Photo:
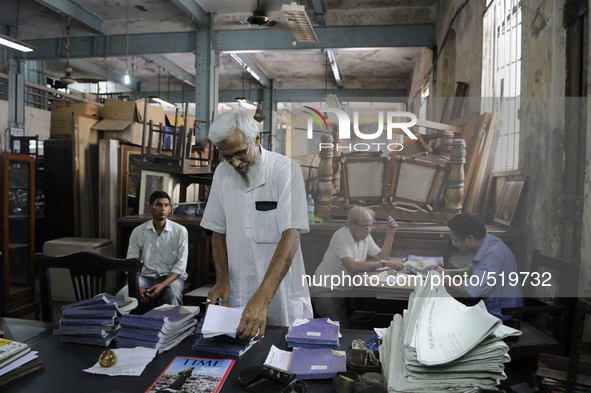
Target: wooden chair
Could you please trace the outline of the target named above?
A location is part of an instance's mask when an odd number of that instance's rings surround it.
[[[560,355],[565,355],[567,348],[567,344],[565,332],[569,331],[573,309],[573,300],[577,295],[577,272],[579,267],[578,263],[543,255],[537,250],[533,251],[530,275],[534,273],[551,273],[541,276],[541,282],[552,285],[548,287],[542,287],[538,285],[531,285],[524,288],[524,307],[502,308],[503,315],[510,315],[520,320],[522,334],[517,341],[509,344],[512,360],[524,357],[536,357],[540,353],[544,353]],[[536,290],[543,289],[552,289],[551,299],[544,302]],[[532,284],[531,276],[526,282]],[[520,285],[523,278],[523,274],[520,278]],[[549,281],[545,281],[548,277],[552,277]]]
[[[105,280],[107,271],[113,271],[126,272],[130,297],[139,298],[139,275],[143,262],[139,259],[117,259],[91,252],[82,251],[60,256],[50,256],[40,253],[35,254],[34,259],[39,271],[42,318],[43,321],[53,322],[53,311],[51,293],[51,285],[48,272],[48,268],[56,268],[69,269],[75,294],[77,301],[84,300],[106,291]]]

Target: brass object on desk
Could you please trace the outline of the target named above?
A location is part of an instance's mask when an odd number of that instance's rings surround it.
[[[117,358],[115,353],[111,350],[104,350],[99,357],[99,364],[101,367],[108,368],[114,366]]]

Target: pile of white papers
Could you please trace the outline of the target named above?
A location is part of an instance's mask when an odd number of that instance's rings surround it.
[[[383,373],[388,387],[388,392],[428,392],[435,391],[462,392],[480,388],[494,389],[501,379],[505,379],[504,364],[510,361],[507,345],[501,339],[511,335],[521,335],[520,331],[502,325],[500,320],[488,313],[483,302],[473,307],[468,307],[460,303],[448,294],[440,280],[432,279],[440,273],[431,272],[424,286],[418,286],[409,299],[409,306],[404,316],[396,314],[379,349],[382,362]]]
[[[213,304],[208,307],[204,321],[198,325],[197,331],[198,337],[192,349],[197,351],[201,351],[231,356],[240,356],[250,349],[256,342],[254,339],[240,339],[236,337],[237,329],[242,318],[243,308],[233,308],[214,305]]]

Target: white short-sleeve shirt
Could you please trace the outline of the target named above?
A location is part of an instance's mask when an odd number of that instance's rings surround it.
[[[350,272],[343,263],[342,258],[349,257],[356,261],[364,261],[369,257],[373,257],[379,254],[381,250],[370,235],[362,241],[356,243],[347,225],[336,231],[332,237],[328,248],[321,263],[317,268],[315,274],[318,278],[314,282],[324,282],[326,281],[319,280],[320,276],[330,275],[328,276],[336,275],[341,278],[343,274],[346,276],[354,276],[355,274]],[[352,285],[339,286],[339,289],[350,289]],[[330,279],[326,282],[331,283]]]
[[[271,260],[283,232],[291,228],[306,234],[309,230],[305,189],[300,165],[288,157],[261,149],[262,168],[258,180],[247,188],[240,176],[230,164],[222,163],[216,169],[201,226],[212,231],[226,235],[226,240],[230,286],[230,297],[233,306],[245,306],[260,285],[268,269]],[[305,273],[301,250],[299,245],[289,269],[278,289],[268,309],[267,321],[268,325],[287,326],[296,319],[313,316],[307,285],[302,285],[302,277]]]

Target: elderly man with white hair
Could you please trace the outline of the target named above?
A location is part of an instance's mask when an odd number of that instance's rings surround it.
[[[386,236],[381,250],[376,244],[370,234],[373,227],[375,211],[361,206],[355,206],[350,210],[346,225],[335,232],[322,261],[315,271],[315,277],[339,276],[339,278],[350,277],[351,281],[341,280],[345,283],[337,288],[321,287],[313,287],[312,291],[314,308],[320,317],[327,317],[333,320],[339,321],[342,328],[361,328],[365,326],[355,326],[356,321],[350,318],[348,307],[352,308],[354,289],[352,284],[354,275],[359,272],[373,271],[385,267],[397,269],[401,269],[403,265],[402,261],[398,259],[389,259],[394,236],[396,232],[398,225],[392,217],[388,217],[387,222]],[[314,282],[324,282],[320,278]],[[326,285],[330,284],[332,280],[328,280]]]
[[[222,113],[211,125],[208,139],[217,146],[220,152],[220,165],[216,168],[201,226],[213,232],[213,254],[216,271],[216,283],[207,296],[213,304],[218,298],[231,300],[231,306],[245,306],[237,332],[239,338],[263,337],[266,325],[287,326],[296,319],[313,317],[308,287],[301,282],[305,271],[299,241],[300,232],[305,233],[309,231],[305,190],[300,166],[288,157],[264,150],[257,127],[253,119],[245,109],[239,108]]]

